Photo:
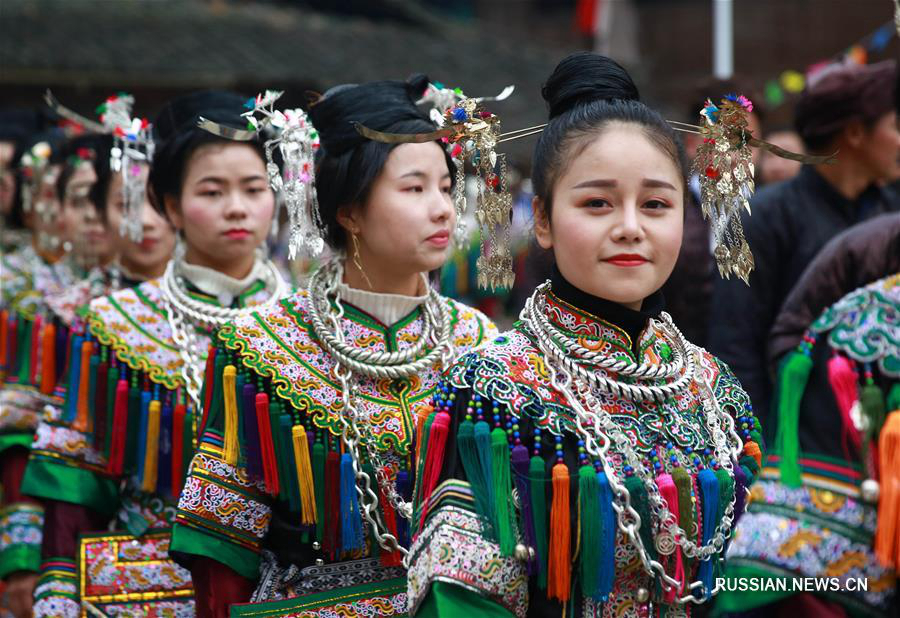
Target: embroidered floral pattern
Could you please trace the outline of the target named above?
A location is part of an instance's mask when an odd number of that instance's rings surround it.
[[[342,406],[340,389],[332,374],[335,362],[316,342],[309,319],[307,292],[301,291],[268,310],[253,314],[223,328],[219,336],[228,348],[239,351],[247,364],[260,374],[273,380],[277,393],[309,416],[316,427],[327,429],[334,435],[341,435],[342,429],[337,413]],[[363,414],[368,416],[378,449],[408,454],[416,409],[429,404],[432,389],[439,377],[442,368],[438,367],[407,380],[360,380],[357,392]],[[381,350],[408,348],[418,339],[423,324],[415,312],[389,329],[348,306],[342,325],[346,340],[361,348]],[[496,329],[480,312],[449,300],[453,316],[453,344],[463,350],[478,344]]]

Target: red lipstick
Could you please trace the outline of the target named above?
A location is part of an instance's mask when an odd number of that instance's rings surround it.
[[[232,239],[242,239],[246,238],[251,235],[251,231],[244,229],[233,229],[225,231],[224,235]]]
[[[642,265],[648,262],[647,258],[638,254],[618,254],[602,260],[604,261],[617,266],[624,267],[634,267]]]
[[[436,233],[427,238],[426,240],[435,246],[441,248],[446,247],[449,243],[450,238],[450,234],[448,230],[443,230]]]

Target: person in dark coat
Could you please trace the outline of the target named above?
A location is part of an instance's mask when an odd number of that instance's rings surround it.
[[[772,376],[767,368],[766,339],[780,306],[810,261],[831,238],[857,223],[877,215],[900,210],[900,197],[884,184],[896,176],[900,149],[895,96],[898,69],[894,60],[866,66],[838,64],[822,70],[811,79],[795,110],[795,127],[810,154],[838,153],[833,163],[806,167],[794,179],[762,189],[751,202],[752,216],[744,216],[744,231],[756,261],[749,287],[738,279],[715,279],[712,300],[709,350],[727,361],[751,396],[755,411],[765,428],[772,395]]]

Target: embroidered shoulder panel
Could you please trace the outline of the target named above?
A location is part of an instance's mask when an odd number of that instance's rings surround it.
[[[883,374],[900,379],[900,272],[855,290],[827,309],[812,325],[811,329],[818,333],[828,332],[828,344],[860,362],[877,362]]]
[[[483,397],[507,405],[516,415],[529,417],[536,425],[557,435],[574,432],[574,413],[564,396],[553,387],[544,357],[530,337],[518,326],[512,330],[502,333],[490,343],[466,355],[450,369],[449,379],[452,386],[472,390]],[[638,448],[645,450],[660,442],[670,440],[681,447],[701,448],[711,443],[706,428],[697,420],[701,405],[701,385],[694,382],[682,393],[667,403],[644,402],[640,404],[597,391],[597,397]],[[702,370],[719,404],[731,407],[739,414],[749,403],[749,398],[726,366],[704,350],[700,350]],[[665,334],[655,321],[641,340],[649,343],[643,350],[643,362],[658,362],[670,353]]]
[[[290,402],[296,410],[310,417],[315,426],[340,436],[342,429],[339,413],[342,407],[340,386],[332,374],[335,363],[317,342],[309,319],[307,291],[300,291],[273,307],[250,315],[222,328],[218,335],[226,347],[239,352],[245,365],[272,381],[277,394]],[[442,369],[438,367],[407,379],[389,380],[360,379],[356,392],[363,412],[367,417],[378,449],[408,453],[417,410],[428,405]],[[366,315],[349,307],[342,322],[346,340],[361,348],[383,351],[408,348],[418,340],[424,323],[416,311],[389,328]],[[495,327],[482,313],[449,299],[453,320],[453,342],[459,353],[470,350],[495,333]]]
[[[119,360],[127,364],[130,368],[146,372],[151,380],[170,389],[177,389],[183,382],[180,372],[182,361],[175,345],[165,311],[160,305],[161,293],[158,280],[145,282],[134,288],[127,288],[91,302],[88,318],[91,332],[100,343],[111,347]]]

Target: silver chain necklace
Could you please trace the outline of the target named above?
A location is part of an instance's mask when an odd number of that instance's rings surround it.
[[[705,594],[702,581],[682,582],[668,575],[660,562],[651,558],[638,532],[641,526],[653,523],[643,522],[631,503],[630,493],[616,475],[607,455],[613,442],[647,490],[652,515],[660,531],[656,536],[656,548],[662,555],[671,555],[680,547],[686,556],[706,560],[721,552],[733,526],[735,501],[733,495],[708,544],[699,545],[680,527],[661,495],[652,473],[646,467],[627,436],[606,411],[595,395],[594,390],[633,401],[654,400],[661,402],[676,392],[683,392],[693,379],[702,386],[700,397],[708,430],[713,437],[717,460],[729,473],[733,473],[732,458],[737,459],[742,449],[742,443],[734,428],[733,419],[719,406],[705,373],[698,349],[688,343],[666,313],[661,314],[663,327],[676,345],[674,366],[682,365],[686,371],[670,385],[680,384],[678,389],[652,384],[625,384],[587,369],[576,361],[585,362],[575,346],[553,345],[565,337],[545,318],[546,294],[550,287],[548,282],[538,287],[526,303],[520,317],[526,329],[533,334],[538,348],[545,356],[553,387],[565,396],[575,413],[575,431],[584,441],[586,451],[602,464],[615,498],[612,506],[617,515],[617,525],[635,547],[646,573],[660,578],[664,590],[685,589],[691,593],[677,599],[678,603],[703,602]],[[661,375],[675,376],[674,370],[654,373],[636,364],[624,363],[626,375],[656,379]],[[599,352],[591,351],[589,359],[597,366],[612,369],[612,358],[601,359]],[[698,587],[702,591],[698,598],[693,592]],[[684,364],[678,362],[679,354]]]
[[[214,329],[250,313],[270,306],[277,302],[289,292],[289,287],[280,274],[276,266],[270,260],[266,260],[266,272],[264,276],[268,297],[263,303],[251,307],[237,308],[215,306],[194,299],[189,296],[184,278],[175,273],[181,263],[176,259],[169,261],[160,283],[162,294],[162,305],[165,311],[170,328],[182,362],[181,373],[189,398],[195,410],[201,410],[200,394],[204,377],[206,353],[197,334],[197,328]]]
[[[342,439],[350,454],[356,479],[356,487],[364,517],[372,527],[374,537],[380,547],[388,551],[399,551],[406,557],[407,551],[385,525],[379,508],[379,499],[370,476],[361,467],[360,443],[364,441],[368,457],[374,463],[376,481],[394,510],[409,521],[412,517],[412,503],[403,499],[398,492],[374,446],[374,438],[368,428],[368,421],[357,405],[357,375],[378,379],[404,378],[419,374],[439,364],[448,368],[455,353],[452,341],[452,323],[450,311],[445,300],[424,280],[429,293],[423,308],[423,330],[415,344],[404,350],[393,352],[361,350],[346,343],[341,323],[345,312],[338,291],[342,270],[338,262],[334,261],[318,269],[310,278],[308,289],[310,320],[316,337],[336,363],[333,372],[340,384],[343,408],[340,418],[343,426]],[[433,347],[421,356],[429,342]],[[328,298],[335,298],[334,308]]]

